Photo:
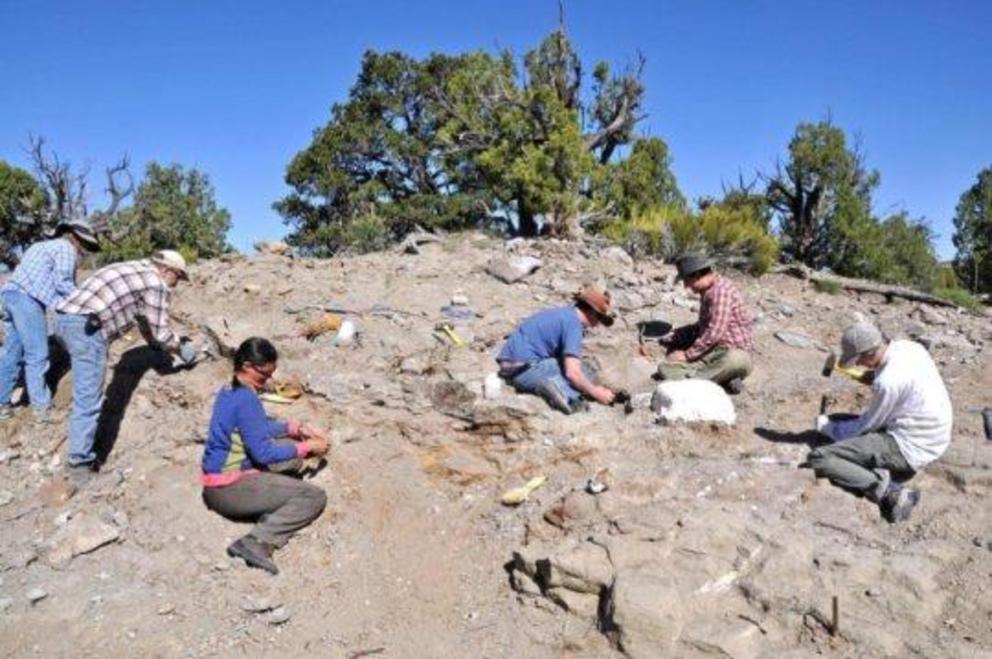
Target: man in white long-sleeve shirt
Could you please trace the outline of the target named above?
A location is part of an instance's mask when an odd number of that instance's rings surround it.
[[[807,459],[816,476],[827,478],[834,484],[878,503],[883,517],[891,523],[907,520],[920,497],[919,491],[902,485],[918,471],[941,456],[949,445],[952,431],[952,408],[949,396],[934,362],[924,347],[913,341],[899,340],[888,342],[876,327],[868,323],[858,323],[847,328],[843,334],[841,364],[861,366],[875,371],[872,404],[859,416],[849,420],[831,420],[821,415],[817,420],[817,429],[835,443],[811,451]]]

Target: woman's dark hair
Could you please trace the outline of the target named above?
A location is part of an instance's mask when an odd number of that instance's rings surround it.
[[[237,349],[234,356],[234,369],[236,373],[247,364],[259,365],[276,362],[278,358],[278,354],[273,344],[267,339],[260,337],[251,337],[242,342]],[[232,387],[238,387],[242,386],[236,375],[232,381]]]

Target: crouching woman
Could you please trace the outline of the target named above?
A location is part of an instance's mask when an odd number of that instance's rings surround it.
[[[329,443],[319,432],[295,422],[279,422],[267,417],[258,393],[277,368],[276,348],[267,339],[255,337],[242,342],[234,356],[234,376],[231,383],[217,393],[202,461],[203,500],[208,508],[231,520],[256,522],[250,532],[230,545],[226,550],[230,556],[243,558],[250,565],[277,575],[278,569],[271,557],[274,549],[284,546],[292,535],[318,518],[326,506],[326,495],[322,489],[288,474],[301,464],[302,457],[326,455]]]

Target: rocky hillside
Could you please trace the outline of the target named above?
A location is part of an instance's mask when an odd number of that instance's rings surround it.
[[[472,234],[408,247],[395,252],[322,261],[267,254],[200,263],[174,297],[177,315],[192,336],[208,325],[228,345],[255,334],[273,338],[281,353],[278,376],[299,378],[307,392],[292,404],[268,406],[272,414],[325,425],[334,436],[329,465],[313,478],[329,495],[328,511],[276,556],[283,573],[275,578],[225,557],[224,546],[246,530],[205,510],[196,479],[213,394],[231,375],[221,358],[176,371],[134,336],[114,344],[100,441],[110,454],[93,486],[71,497],[59,481],[71,377],[62,377],[56,398],[60,422],[39,432],[24,407],[0,431],[0,653],[6,656],[620,657],[972,656],[992,654],[992,527],[987,498],[992,490],[992,442],[984,441],[977,408],[991,404],[990,318],[869,295],[828,295],[786,275],[738,279],[756,315],[757,371],[736,399],[738,422],[733,428],[660,426],[638,396],[633,412],[599,406],[567,418],[505,388],[495,401],[482,398],[482,385],[504,336],[527,312],[562,302],[584,282],[601,282],[613,290],[622,318],[611,330],[596,329],[586,345],[606,381],[638,393],[650,392],[657,346],[638,351],[638,322],[652,320],[680,323],[694,319],[697,302],[673,284],[674,268],[651,261],[633,261],[619,248],[553,242],[500,242]],[[946,456],[917,479],[924,497],[911,521],[894,527],[881,521],[875,508],[797,469],[815,435],[809,431],[824,393],[838,411],[863,405],[867,391],[848,379],[820,375],[825,350],[858,312],[876,321],[892,336],[912,335],[929,345],[953,394],[956,416],[955,438]],[[332,331],[308,341],[300,332],[327,309],[344,310],[359,331],[351,342],[335,343]],[[539,475],[548,479],[518,508],[500,505],[500,494]],[[590,477],[609,488],[596,495],[584,491]],[[450,321],[462,346],[437,326]],[[527,260],[540,259],[540,268],[525,276]]]

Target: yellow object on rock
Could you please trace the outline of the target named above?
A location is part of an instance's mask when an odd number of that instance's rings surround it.
[[[523,486],[511,489],[504,493],[501,498],[501,502],[505,505],[514,506],[518,505],[526,501],[531,493],[546,482],[546,476],[539,476],[530,480]]]
[[[331,332],[337,332],[341,326],[342,318],[336,314],[332,313],[327,313],[316,320],[307,324],[303,330],[303,335],[308,339],[312,340],[323,334]]]
[[[259,395],[259,397],[262,401],[267,402],[281,404],[290,404],[294,402],[294,399],[274,393],[264,392]]]

